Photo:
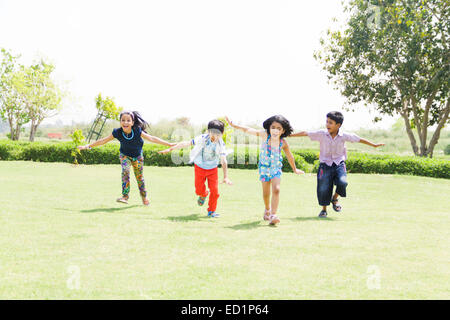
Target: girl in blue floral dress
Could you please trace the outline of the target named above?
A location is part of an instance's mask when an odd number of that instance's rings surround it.
[[[281,150],[283,150],[295,174],[303,174],[304,172],[296,168],[295,160],[290,150],[287,141],[283,140],[293,132],[292,127],[287,119],[280,115],[276,115],[271,117],[264,121],[263,126],[265,130],[259,130],[244,126],[237,125],[227,118],[228,123],[234,128],[241,130],[248,134],[254,135],[262,138],[263,142],[261,146],[258,166],[259,168],[260,181],[262,182],[263,196],[265,207],[263,219],[274,225],[281,222],[277,215],[277,211],[279,203],[281,177],[283,160]]]

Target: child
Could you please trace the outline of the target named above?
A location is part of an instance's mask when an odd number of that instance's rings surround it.
[[[143,170],[144,160],[142,151],[143,143],[143,138],[151,142],[169,146],[175,145],[175,143],[170,143],[156,137],[147,134],[145,130],[148,124],[145,120],[143,120],[139,113],[135,111],[125,111],[120,114],[120,128],[114,129],[110,135],[89,145],[77,147],[81,150],[90,149],[107,143],[115,138],[120,141],[120,158],[122,170],[122,197],[118,198],[117,202],[128,204],[130,188],[130,166],[133,166],[134,172],[138,185],[142,199],[144,205],[148,206],[149,202],[143,176]]]
[[[293,130],[288,120],[280,115],[275,115],[264,121],[263,126],[265,130],[257,130],[249,127],[236,125],[227,117],[226,119],[232,127],[262,138],[263,142],[260,151],[258,168],[259,166],[260,181],[262,182],[263,196],[265,207],[263,219],[267,221],[273,226],[281,221],[276,215],[278,207],[280,190],[282,161],[281,149],[283,150],[295,174],[303,174],[304,172],[296,168],[295,161],[288,144],[283,138],[291,134]],[[272,190],[272,200],[270,205],[271,188]]]
[[[195,172],[195,193],[199,196],[197,202],[201,207],[209,194],[208,211],[208,217],[220,217],[216,212],[217,206],[217,201],[219,197],[218,188],[218,168],[219,160],[222,166],[224,177],[222,183],[232,184],[228,177],[226,154],[225,145],[222,139],[224,128],[224,123],[218,120],[213,120],[208,123],[208,133],[198,136],[190,141],[181,142],[170,148],[159,152],[162,153],[167,153],[174,150],[191,146],[194,146],[190,154],[190,163],[194,162]],[[209,192],[206,188],[205,183],[207,179],[208,182]]]
[[[327,114],[326,126],[327,130],[323,130],[308,132],[303,131],[292,134],[291,137],[309,136],[311,140],[320,142],[320,154],[319,159],[320,163],[317,176],[317,194],[319,205],[322,205],[322,210],[319,214],[320,218],[327,218],[327,207],[332,203],[333,209],[337,212],[341,211],[342,207],[338,202],[338,196],[346,197],[347,175],[345,162],[347,155],[345,144],[346,141],[363,143],[373,147],[379,147],[384,145],[383,143],[375,144],[354,134],[346,133],[340,130],[344,119],[343,114],[337,111],[332,111]],[[333,184],[336,184],[336,191],[332,198]]]

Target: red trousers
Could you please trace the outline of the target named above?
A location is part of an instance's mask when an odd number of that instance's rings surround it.
[[[217,201],[219,197],[218,188],[218,169],[216,168],[207,170],[199,167],[195,164],[195,191],[198,196],[205,197],[208,195],[208,191],[206,188],[205,183],[206,179],[208,182],[209,194],[208,211],[216,211],[217,205]]]

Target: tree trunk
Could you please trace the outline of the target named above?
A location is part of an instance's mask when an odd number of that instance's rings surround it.
[[[30,131],[30,135],[29,140],[30,142],[34,142],[34,139],[37,128],[37,124],[35,124],[34,119],[31,124]]]
[[[418,153],[418,150],[417,143],[412,130],[411,128],[410,121],[408,114],[405,110],[407,109],[408,103],[407,101],[403,102],[404,107],[404,111],[399,114],[403,117],[405,124],[406,131],[410,140],[411,145],[414,153],[417,157]]]
[[[16,122],[15,135],[14,140],[18,141],[20,137],[20,131],[21,127],[18,122],[17,124]]]
[[[448,120],[449,119],[450,109],[450,99],[448,99],[447,102],[446,107],[442,110],[439,122],[437,127],[430,141],[430,142],[429,146],[427,150],[427,153],[432,159],[434,148],[438,141],[440,136],[440,133],[442,129]]]
[[[426,124],[423,128],[418,112],[419,106],[418,108],[418,103],[415,98],[413,94],[410,99],[411,100],[413,115],[414,123],[418,134],[420,145],[420,147],[418,155],[422,157],[425,155],[426,151],[426,135],[424,135],[424,131],[426,132],[427,126]]]
[[[10,128],[10,139],[12,140],[16,140],[14,139],[15,137],[15,133],[14,126],[12,118],[8,117],[8,120]]]

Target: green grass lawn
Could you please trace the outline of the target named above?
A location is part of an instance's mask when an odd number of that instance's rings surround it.
[[[206,218],[206,208],[197,207],[193,184],[194,178],[193,168],[145,167],[144,174],[150,194],[151,207],[142,206],[133,176],[129,206],[114,202],[121,192],[120,165],[73,166],[69,164],[0,161],[0,299],[450,299],[450,259],[449,248],[450,212],[448,200],[450,180],[408,176],[349,174],[348,198],[342,201],[343,213],[330,212],[326,221],[316,218],[320,210],[316,198],[316,179],[314,175],[298,176],[283,172],[279,215],[282,222],[274,228],[262,220],[263,209],[260,183],[255,170],[229,170],[234,186],[220,185],[219,219]]]

